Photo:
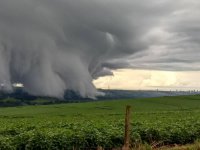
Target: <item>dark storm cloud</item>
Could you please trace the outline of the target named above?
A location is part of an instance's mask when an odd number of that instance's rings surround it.
[[[27,91],[32,94],[62,97],[65,90],[70,89],[79,92],[82,96],[94,98],[98,93],[91,81],[101,76],[112,75],[112,69],[127,68],[177,70],[192,70],[199,69],[199,38],[199,2],[195,1],[177,0],[178,1],[166,0],[157,0],[149,2],[146,0],[92,0],[0,0],[0,83],[8,90],[12,90],[12,84],[17,82],[22,83]]]
[[[158,24],[153,28],[146,34],[146,38],[149,42],[148,48],[146,50],[134,55],[129,59],[132,66],[137,68],[167,70],[184,71],[189,70],[194,71],[200,70],[200,59],[199,61],[200,53],[200,28],[199,23],[200,25],[200,20],[198,16],[200,15],[200,2],[195,0],[179,0],[174,2],[175,4],[175,10],[171,11],[166,17],[159,18],[162,20],[160,24]]]

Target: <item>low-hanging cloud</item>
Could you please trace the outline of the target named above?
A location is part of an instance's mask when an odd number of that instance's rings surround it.
[[[169,0],[156,0],[150,2],[146,0],[126,0],[122,1],[118,0],[45,0],[0,0],[0,83],[4,85],[7,90],[12,90],[12,83],[22,83],[26,91],[35,95],[40,95],[62,97],[66,89],[74,90],[84,97],[89,97],[93,98],[99,94],[92,82],[92,80],[104,75],[112,75],[112,69],[127,68],[153,69],[172,70],[199,70],[199,55],[200,23],[199,14],[200,2],[193,0],[179,0],[175,1]]]

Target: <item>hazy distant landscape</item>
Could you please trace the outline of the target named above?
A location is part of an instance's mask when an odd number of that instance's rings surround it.
[[[8,93],[6,92],[0,91],[0,107],[16,106],[31,105],[42,105],[64,103],[76,103],[81,102],[81,103],[85,102],[94,101],[100,101],[105,100],[110,101],[108,100],[125,99],[145,98],[158,97],[168,96],[189,95],[196,95],[200,94],[200,92],[196,90],[190,91],[169,91],[149,90],[106,90],[100,89],[99,91],[103,93],[105,95],[96,97],[96,99],[91,99],[82,97],[77,93],[73,91],[69,90],[65,92],[65,94],[63,98],[59,98],[40,96],[36,96],[29,94],[21,88],[16,88],[12,93]]]

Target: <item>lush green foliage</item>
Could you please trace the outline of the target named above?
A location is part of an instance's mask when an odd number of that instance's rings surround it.
[[[99,145],[109,148],[115,147],[119,147],[123,145],[124,119],[125,105],[132,105],[132,134],[131,136],[133,145],[142,142],[150,143],[155,142],[163,144],[182,144],[191,143],[200,138],[200,96],[180,96],[178,97],[173,97],[153,98],[129,100],[107,101],[70,104],[66,104],[42,106],[28,106],[24,107],[2,108],[0,110],[0,149],[10,150],[11,149],[58,149],[72,149],[72,147],[89,149],[90,148],[95,148]]]

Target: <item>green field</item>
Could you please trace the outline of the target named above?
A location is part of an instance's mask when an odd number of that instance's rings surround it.
[[[132,145],[134,147],[139,143],[149,143],[147,144],[157,143],[156,146],[176,144],[183,144],[192,143],[200,138],[200,96],[179,96],[177,97],[147,98],[143,99],[122,100],[104,101],[98,101],[82,103],[33,106],[25,106],[4,108],[0,108],[0,149],[59,149],[90,149],[88,148],[95,149],[99,145],[105,148],[121,147],[123,145],[124,127],[124,123],[125,105],[132,105],[132,129],[131,133]]]

